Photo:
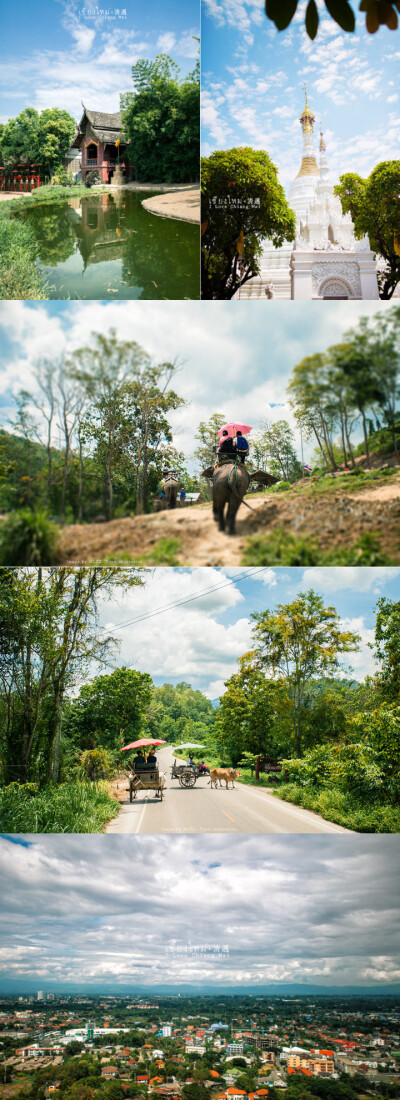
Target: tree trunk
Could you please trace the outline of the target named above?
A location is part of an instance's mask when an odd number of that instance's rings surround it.
[[[363,431],[364,438],[365,450],[367,462],[367,467],[370,467],[370,455],[368,443],[367,428],[365,414],[363,409],[361,413],[362,417]]]
[[[62,725],[62,713],[64,688],[60,683],[56,682],[54,686],[54,702],[53,713],[50,727],[51,739],[49,759],[49,767],[48,776],[51,781],[57,783],[59,778],[60,756],[60,752]]]

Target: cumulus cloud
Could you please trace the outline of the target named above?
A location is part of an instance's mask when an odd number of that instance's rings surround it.
[[[8,954],[0,954],[0,970],[3,982],[17,976],[26,983],[45,976],[47,984],[110,988],[194,983],[204,985],[218,981],[233,988],[244,982],[257,987],[273,983],[316,984],[326,987],[364,985],[386,988],[398,980],[398,846],[394,837],[321,838],[236,836],[234,841],[223,836],[203,837],[200,852],[196,836],[128,838],[121,836],[87,837],[83,848],[80,838],[71,836],[33,838],[29,848],[0,839],[0,862],[5,900],[1,916],[2,943]],[[211,943],[227,949],[227,955],[208,959],[200,970],[189,954],[184,966],[178,948]]]

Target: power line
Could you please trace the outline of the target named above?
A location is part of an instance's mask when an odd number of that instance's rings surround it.
[[[267,567],[259,567],[253,571],[246,570],[232,578],[226,580],[220,584],[216,584],[198,592],[194,596],[185,597],[169,604],[152,610],[134,618],[126,621],[114,627],[110,627],[108,631],[118,631],[135,624],[173,609],[184,604],[194,602],[206,595],[219,590],[242,579],[245,580],[256,574],[265,572]],[[106,627],[103,631],[106,632]]]
[[[268,567],[258,567],[257,569],[251,570],[246,570],[226,580],[220,584],[216,584],[200,591],[194,595],[189,597],[185,597],[162,607],[154,609],[142,615],[111,628],[109,630],[121,630],[129,626],[166,612],[182,605],[196,601],[209,594],[214,591],[217,591],[240,580],[246,580],[253,576],[266,572]],[[115,665],[103,658],[100,663],[115,670],[120,666]],[[131,664],[123,667],[131,668]]]

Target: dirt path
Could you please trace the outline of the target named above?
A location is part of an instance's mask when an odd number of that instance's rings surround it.
[[[141,205],[150,212],[154,213],[160,216],[187,221],[193,223],[200,224],[200,188],[194,188],[184,192],[172,192],[142,200]]]
[[[160,539],[179,539],[178,559],[180,564],[195,566],[240,566],[248,535],[257,534],[267,536],[274,528],[283,526],[288,533],[305,536],[317,542],[323,551],[352,546],[363,532],[372,532],[379,537],[381,549],[400,563],[400,476],[389,484],[351,494],[330,493],[318,495],[303,495],[294,491],[290,494],[255,494],[247,498],[254,512],[241,507],[237,524],[237,535],[233,538],[220,532],[213,520],[210,503],[134,518],[121,519],[106,523],[65,527],[62,538],[62,552],[69,563],[91,562],[121,555],[144,558],[152,565],[151,554]]]

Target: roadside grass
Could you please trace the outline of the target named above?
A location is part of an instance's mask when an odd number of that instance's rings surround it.
[[[14,833],[89,833],[102,832],[103,826],[115,815],[118,803],[108,795],[106,783],[100,782],[91,784],[76,781],[55,786],[50,784],[42,791],[37,790],[35,784],[20,785],[16,782],[0,790],[0,828],[3,832]]]
[[[282,526],[273,530],[269,536],[255,535],[248,537],[241,561],[241,565],[270,566],[276,565],[289,566],[386,566],[397,564],[381,549],[379,537],[375,532],[366,532],[350,547],[340,547],[327,551],[321,551],[318,541],[302,536],[294,536]]]
[[[396,833],[400,831],[400,807],[387,804],[380,805],[369,802],[364,802],[357,798],[353,794],[334,787],[323,789],[312,787],[305,788],[297,784],[291,783],[284,783],[273,790],[273,794],[277,797],[312,811],[333,822],[356,832],[389,833]]]

